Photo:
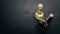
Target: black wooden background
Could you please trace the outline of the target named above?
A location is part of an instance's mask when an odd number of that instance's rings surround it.
[[[1,7],[0,11],[1,9],[0,14],[1,14],[0,17],[1,15],[0,19],[1,17],[0,22],[0,34],[60,34],[60,0],[0,0],[0,9]],[[37,9],[37,5],[38,3],[42,3],[44,5],[44,9],[43,9],[46,15],[46,18],[48,16],[50,12],[53,12],[54,13],[54,17],[52,21],[51,22],[50,24],[49,22],[49,26],[45,33],[44,32],[40,32],[37,27],[38,24],[34,21],[33,16],[33,12]]]

